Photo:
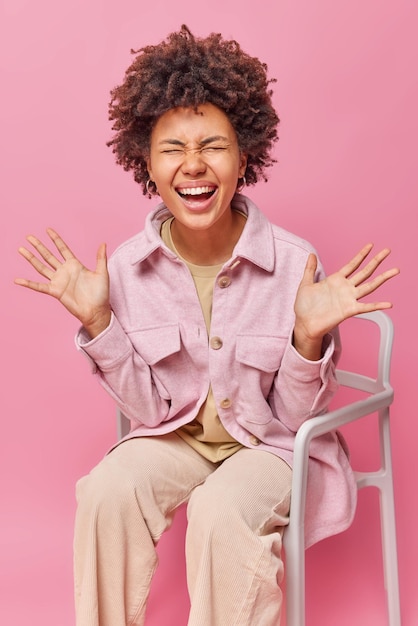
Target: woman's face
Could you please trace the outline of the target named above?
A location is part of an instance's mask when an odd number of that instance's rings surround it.
[[[155,183],[160,197],[176,219],[185,227],[192,230],[202,230],[221,226],[223,217],[230,213],[232,197],[236,191],[238,179],[244,175],[247,159],[239,150],[236,134],[226,114],[216,106],[207,103],[199,106],[196,112],[191,108],[178,108],[169,110],[159,118],[152,132],[148,169],[150,177]]]

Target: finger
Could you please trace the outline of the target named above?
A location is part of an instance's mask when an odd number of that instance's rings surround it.
[[[361,298],[372,293],[382,285],[393,277],[397,276],[400,272],[399,268],[393,268],[384,272],[370,281],[366,283],[362,284],[357,287],[358,298]]]
[[[356,286],[360,285],[364,281],[369,278],[381,263],[388,257],[391,251],[388,247],[382,250],[371,259],[368,264],[352,277],[352,283]]]
[[[373,243],[370,243],[365,246],[345,265],[340,269],[340,273],[342,273],[344,277],[348,278],[352,274],[357,270],[368,255],[373,247]]]
[[[41,293],[50,294],[49,285],[44,283],[41,283],[21,278],[17,278],[13,280],[15,284]]]
[[[43,259],[49,266],[55,270],[62,264],[47,247],[36,237],[30,234],[26,239],[35,249]]]
[[[389,309],[393,307],[393,304],[390,302],[378,302],[374,303],[359,303],[358,313],[367,313],[380,310],[384,310]]]
[[[54,243],[60,253],[65,260],[73,259],[75,256],[72,251],[59,234],[55,230],[51,228],[47,228],[48,235]]]
[[[24,247],[20,247],[18,250],[19,254],[25,258],[34,268],[37,272],[46,278],[51,279],[53,274],[53,272],[50,267],[47,266],[43,263],[31,252]]]

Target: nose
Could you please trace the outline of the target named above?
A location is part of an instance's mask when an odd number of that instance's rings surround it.
[[[206,170],[206,165],[201,152],[199,149],[190,149],[184,152],[182,167],[182,173],[196,176],[194,175],[200,174]]]

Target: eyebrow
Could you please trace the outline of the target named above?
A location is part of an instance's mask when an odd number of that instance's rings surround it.
[[[202,140],[200,143],[200,145],[206,145],[209,143],[215,142],[218,141],[224,141],[229,142],[229,139],[226,137],[219,135],[215,135]]]
[[[220,135],[215,135],[204,139],[199,142],[199,145],[204,146],[217,141],[229,142],[230,141],[227,137]],[[160,141],[159,145],[165,144],[176,145],[180,146],[185,147],[186,143],[185,145],[181,140],[168,138]]]

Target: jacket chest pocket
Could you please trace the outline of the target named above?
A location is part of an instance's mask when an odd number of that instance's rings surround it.
[[[242,335],[237,335],[236,352],[236,358],[239,370],[239,392],[244,419],[249,422],[261,424],[267,424],[272,418],[272,414],[268,399],[287,344],[289,339],[282,337],[259,335]]]
[[[185,366],[183,362],[185,358],[184,351],[181,350],[181,343],[180,330],[178,324],[171,324],[169,325],[147,328],[131,332],[129,336],[135,350],[143,361],[149,366],[152,380],[160,397],[170,401],[173,401],[173,394],[179,374]]]

